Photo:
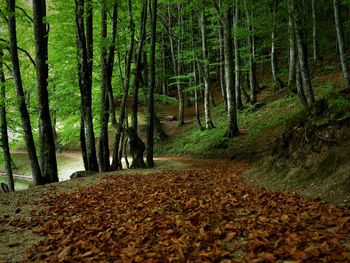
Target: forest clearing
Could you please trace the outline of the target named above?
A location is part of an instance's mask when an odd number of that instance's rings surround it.
[[[231,0],[74,0],[7,0],[0,2],[0,222],[0,262],[191,262],[246,263],[271,262],[286,263],[309,262],[350,262],[350,75],[349,71],[350,25],[350,0]]]

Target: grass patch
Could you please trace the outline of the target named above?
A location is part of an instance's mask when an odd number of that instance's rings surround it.
[[[212,110],[212,115],[216,129],[200,131],[196,125],[192,124],[189,130],[179,135],[171,141],[158,145],[156,152],[159,155],[190,155],[200,157],[228,157],[245,152],[253,152],[268,147],[270,143],[284,131],[286,127],[291,125],[301,118],[305,113],[297,95],[290,95],[268,103],[256,111],[253,112],[250,105],[245,105],[245,110],[238,112],[238,123],[241,135],[231,139],[225,137],[227,129],[227,119],[223,104],[221,104]]]

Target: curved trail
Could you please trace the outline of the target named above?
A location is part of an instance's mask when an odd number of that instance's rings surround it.
[[[30,226],[39,226],[36,232],[44,239],[32,248],[27,261],[42,262],[211,262],[350,262],[350,211],[323,204],[315,200],[302,198],[292,194],[283,192],[272,192],[244,185],[240,175],[247,168],[247,164],[218,160],[191,160],[171,157],[172,161],[181,162],[192,166],[185,169],[157,170],[148,170],[147,174],[143,172],[135,172],[111,173],[95,181],[95,185],[68,193],[60,193],[51,189],[46,192],[45,198],[38,204],[48,208],[31,212]],[[4,220],[0,223],[21,226],[21,221],[13,223],[12,219]],[[79,184],[80,180],[73,180],[62,184]]]

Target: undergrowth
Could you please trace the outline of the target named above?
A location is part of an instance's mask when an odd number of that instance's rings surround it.
[[[227,119],[223,103],[212,109],[212,115],[216,128],[202,131],[194,124],[186,132],[177,135],[174,139],[166,141],[158,145],[156,150],[156,154],[161,155],[188,155],[196,157],[208,157],[217,158],[238,157],[245,154],[253,154],[268,148],[273,141],[280,136],[286,130],[291,128],[302,120],[307,115],[307,111],[303,107],[297,95],[285,92],[284,96],[276,100],[264,101],[265,105],[254,111],[252,105],[246,104],[243,110],[238,112],[238,123],[240,131],[240,135],[231,139],[225,137]],[[338,89],[334,87],[333,82],[329,81],[315,88],[316,99],[327,98],[330,112],[337,115],[350,111],[350,102],[348,98],[340,95]]]

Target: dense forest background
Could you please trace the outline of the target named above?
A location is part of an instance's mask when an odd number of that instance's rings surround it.
[[[300,101],[299,108],[304,108],[306,113],[316,111],[320,104],[316,103],[315,88],[310,80],[317,75],[321,79],[324,72],[342,72],[342,87],[349,89],[350,85],[347,57],[349,40],[349,1],[321,1],[309,0],[295,1],[263,0],[259,1],[243,0],[228,1],[220,0],[179,1],[149,0],[132,1],[104,0],[47,1],[43,0],[23,1],[6,0],[0,3],[0,55],[2,144],[7,174],[11,178],[11,162],[8,131],[13,144],[22,138],[29,155],[34,184],[43,184],[58,181],[56,155],[61,147],[79,142],[86,171],[114,171],[122,168],[121,162],[127,137],[132,145],[130,149],[133,160],[130,167],[153,167],[154,139],[162,139],[163,133],[160,122],[162,105],[174,104],[178,106],[177,122],[179,127],[185,125],[187,118],[185,109],[194,108],[199,131],[216,129],[216,122],[211,112],[217,98],[224,102],[225,132],[221,137],[232,138],[240,133],[240,124],[237,120],[237,115],[247,104],[259,109],[261,105],[256,95],[266,86],[274,91],[287,90],[287,96],[298,96]],[[145,165],[142,156],[146,149],[147,160]],[[9,179],[9,187],[13,189],[13,181]],[[215,97],[215,91],[219,91],[220,95]],[[140,140],[140,136],[145,140],[145,144]]]

